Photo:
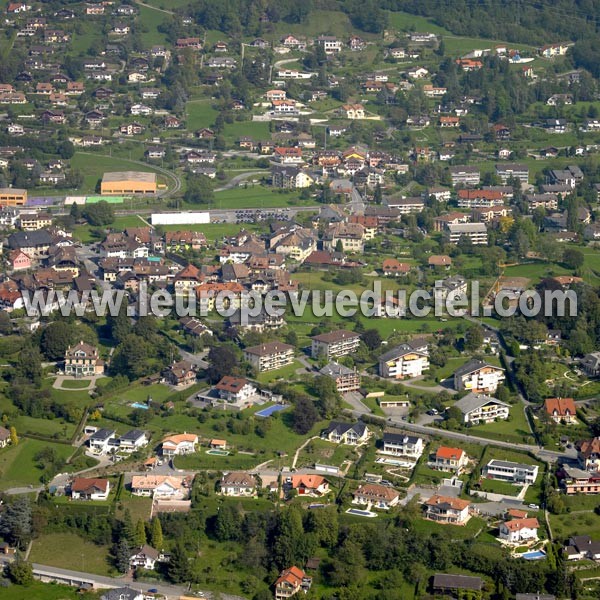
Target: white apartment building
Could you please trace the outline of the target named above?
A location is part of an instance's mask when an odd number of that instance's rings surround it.
[[[523,464],[509,461],[505,461],[492,458],[484,468],[482,475],[489,478],[496,479],[512,483],[525,484],[534,484],[537,478],[539,468],[537,465]]]

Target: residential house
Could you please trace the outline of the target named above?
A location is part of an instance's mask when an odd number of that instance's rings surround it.
[[[427,519],[442,523],[447,523],[457,525],[463,525],[469,520],[469,511],[470,501],[454,497],[441,496],[436,494],[429,498],[425,503],[426,510],[424,515]]]
[[[600,471],[600,436],[581,441],[577,443],[578,459],[582,468],[591,471]]]
[[[251,497],[256,494],[257,486],[257,480],[253,475],[243,472],[231,472],[223,475],[220,481],[220,494],[225,496],[246,497]]]
[[[70,486],[70,492],[72,499],[76,500],[79,499],[99,501],[107,500],[110,492],[110,482],[106,479],[92,478],[76,477],[72,482]]]
[[[130,567],[134,569],[140,568],[147,570],[153,570],[157,562],[160,562],[161,552],[146,544],[136,550],[134,554],[130,556],[129,561]]]
[[[164,438],[161,443],[161,451],[162,455],[168,458],[172,458],[173,456],[194,453],[199,440],[198,436],[195,434],[189,434],[184,432],[183,434],[174,434]]]
[[[588,377],[596,377],[600,376],[600,352],[591,352],[593,353],[586,354],[580,363],[582,368]]]
[[[298,495],[319,497],[327,494],[330,490],[329,481],[320,475],[312,474],[301,474],[297,475],[293,475],[286,480],[286,485],[290,486],[292,490],[296,491]]]
[[[338,393],[342,394],[359,390],[360,386],[360,375],[356,369],[352,369],[333,361],[332,361],[320,370],[320,374],[329,377],[335,381]]]
[[[165,476],[146,474],[148,475],[133,475],[131,483],[131,490],[133,495],[157,498],[162,498],[181,499],[187,495],[187,489],[191,483],[183,477],[173,476]]]
[[[572,424],[577,422],[576,415],[576,407],[573,398],[549,398],[544,400],[544,409],[547,415],[555,422],[559,424]]]
[[[0,426],[0,448],[3,448],[10,444],[11,440],[10,432],[7,428]]]
[[[102,374],[104,371],[105,364],[103,360],[99,358],[98,348],[82,341],[72,347],[70,345],[65,352],[65,357],[64,370],[65,374],[77,377],[87,377]]]
[[[375,484],[362,484],[353,493],[353,503],[357,504],[370,506],[373,508],[386,510],[395,506],[399,500],[399,493],[392,488],[386,486]]]
[[[521,519],[511,519],[500,524],[499,529],[499,539],[514,544],[518,544],[538,540],[538,535],[539,523],[537,518],[523,518]]]
[[[353,332],[341,329],[327,333],[314,336],[311,343],[311,357],[318,358],[322,356],[329,360],[333,358],[350,354],[356,351],[360,343],[360,335]]]
[[[428,466],[435,470],[452,472],[458,475],[460,475],[468,463],[468,457],[463,449],[444,446],[440,446],[431,457]]]
[[[600,494],[600,473],[568,466],[564,466],[560,478],[561,485],[567,495],[582,494]]]
[[[134,429],[129,431],[119,438],[119,451],[129,453],[135,452],[147,446],[149,440],[146,432],[138,429]]]
[[[369,431],[366,425],[362,421],[352,424],[332,421],[326,430],[322,433],[321,437],[331,442],[349,445],[359,445],[363,443],[368,439]]]
[[[293,566],[282,571],[275,583],[275,600],[286,600],[302,591],[305,593],[310,589],[312,582],[312,578],[308,577],[303,570],[295,566]]]
[[[99,600],[144,600],[146,596],[141,590],[135,590],[129,587],[123,587],[119,588],[116,588],[105,590]]]
[[[196,381],[197,373],[192,363],[186,360],[182,360],[174,363],[167,368],[163,373],[163,377],[165,382],[173,386],[180,387],[186,387],[192,384]]]
[[[567,560],[582,560],[586,559],[593,560],[600,560],[600,541],[595,541],[588,535],[580,535],[570,537],[564,550]]]
[[[246,402],[251,398],[257,396],[257,388],[248,379],[226,375],[216,384],[215,389],[221,399],[227,402],[232,403],[242,404]]]
[[[504,370],[500,367],[496,366],[482,360],[472,359],[456,370],[454,374],[454,388],[459,391],[466,390],[479,393],[483,392],[487,393],[496,391],[499,385],[505,378]]]
[[[425,370],[429,369],[429,357],[427,351],[417,351],[409,344],[402,344],[383,354],[379,358],[379,376],[397,379],[403,379],[421,376]]]
[[[340,111],[343,116],[348,119],[354,120],[359,119],[365,119],[365,110],[363,104],[346,104],[341,107]]]
[[[516,462],[491,459],[483,469],[482,474],[483,478],[495,479],[517,484],[534,484],[540,468],[536,465],[516,463]]]
[[[104,454],[108,452],[110,447],[116,448],[116,443],[113,442],[116,440],[116,431],[102,428],[94,432],[88,440],[88,444],[91,452],[95,454]]]
[[[456,402],[454,406],[462,412],[465,424],[471,424],[476,425],[482,423],[489,423],[498,420],[507,420],[511,406],[490,396],[471,392]]]
[[[425,444],[422,438],[402,433],[384,432],[383,437],[383,447],[380,453],[397,456],[403,456],[418,459],[423,453]]]

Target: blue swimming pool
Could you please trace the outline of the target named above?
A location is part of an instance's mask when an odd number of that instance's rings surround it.
[[[351,508],[346,511],[346,513],[355,515],[360,516],[372,518],[377,517],[377,514],[366,510],[362,510],[354,508]]]
[[[525,553],[521,555],[521,557],[527,560],[540,560],[546,558],[546,554],[544,552],[540,551],[531,551]]]
[[[262,417],[268,417],[276,412],[284,410],[290,406],[286,405],[275,404],[255,413],[255,416]]]
[[[146,410],[150,409],[148,405],[136,402],[129,405],[132,407],[140,409]]]

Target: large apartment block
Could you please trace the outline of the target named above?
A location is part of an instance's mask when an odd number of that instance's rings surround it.
[[[322,356],[328,360],[355,352],[358,348],[360,341],[360,336],[356,333],[345,330],[338,330],[327,333],[318,335],[312,338],[311,354],[314,359],[318,358]]]
[[[473,245],[487,245],[488,241],[487,226],[483,223],[449,223],[445,232],[447,241],[454,244],[458,243],[463,237],[469,239]]]
[[[416,377],[422,375],[423,372],[429,368],[429,360],[427,352],[417,351],[407,344],[401,344],[401,345],[381,355],[379,359],[379,372],[382,377],[401,379]]]
[[[248,362],[259,372],[278,369],[292,363],[294,359],[294,347],[288,344],[277,342],[268,342],[266,343],[244,349],[244,359]]]

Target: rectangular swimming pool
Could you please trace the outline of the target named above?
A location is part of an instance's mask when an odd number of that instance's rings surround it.
[[[284,410],[290,406],[288,405],[275,404],[255,413],[255,416],[262,417],[268,417],[277,412]]]

